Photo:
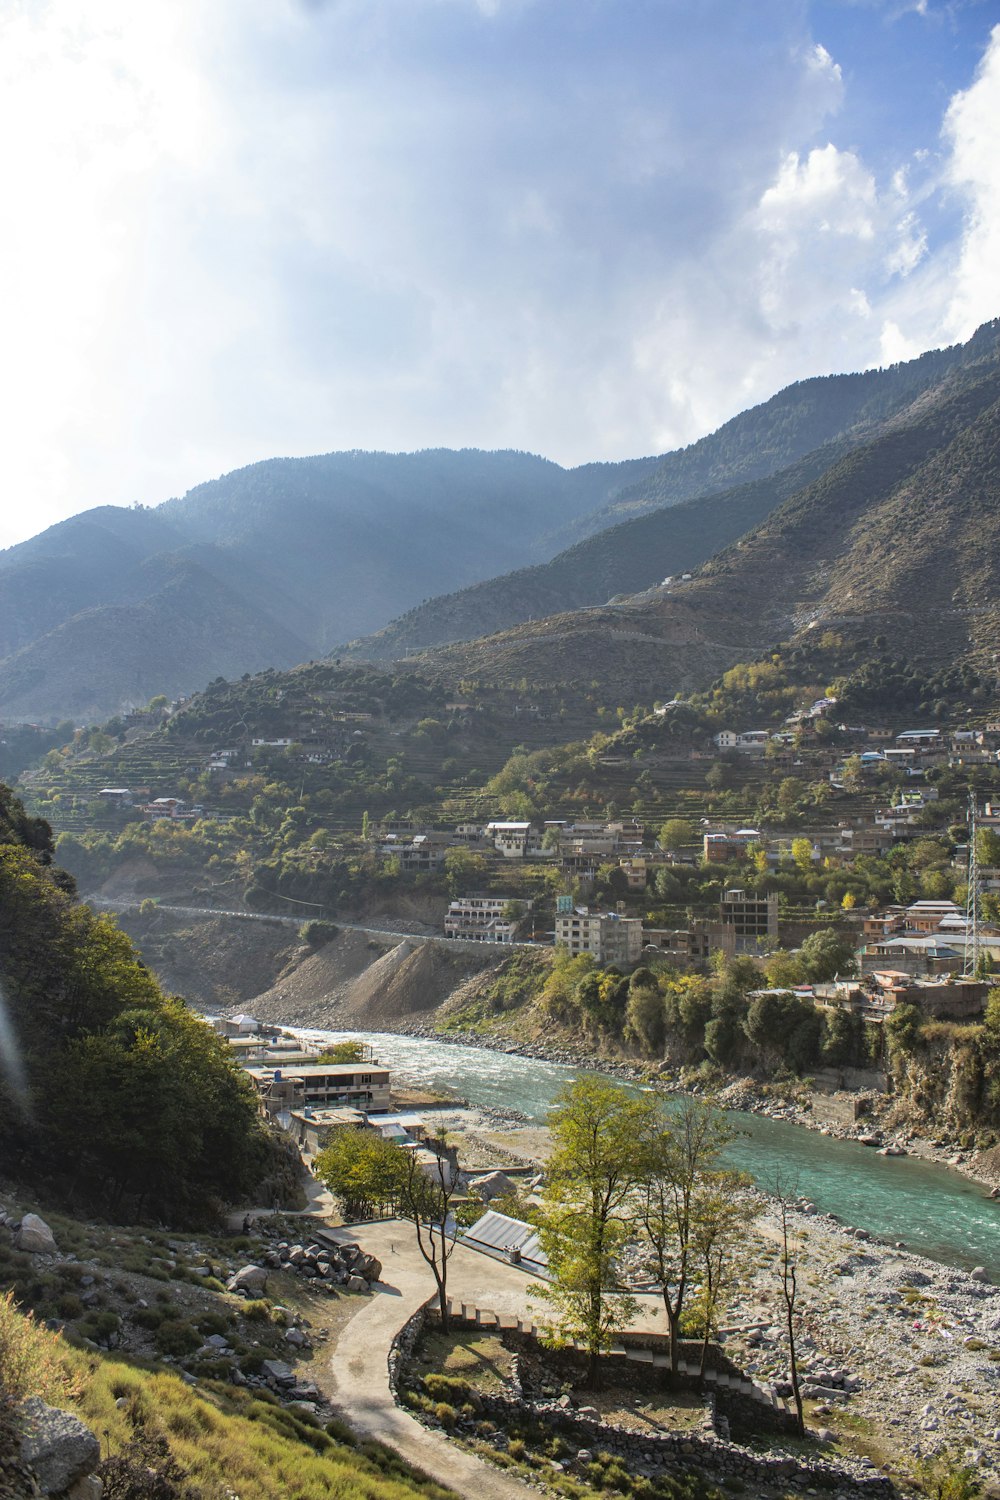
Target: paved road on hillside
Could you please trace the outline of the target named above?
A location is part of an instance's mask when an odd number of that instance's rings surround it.
[[[382,1277],[370,1299],[340,1333],[328,1368],[335,1387],[331,1397],[353,1430],[387,1445],[415,1466],[468,1500],[527,1500],[538,1491],[462,1449],[439,1432],[424,1427],[396,1403],[389,1384],[388,1359],[393,1340],[414,1313],[434,1294],[434,1279],[415,1247],[412,1223],[389,1221],[324,1230],[329,1237],[357,1243],[382,1261]],[[528,1274],[459,1246],[453,1252],[449,1274],[458,1298],[480,1301],[486,1296],[491,1308],[508,1303],[523,1312],[530,1278]]]
[[[389,939],[396,942],[409,941],[417,943],[438,942],[459,949],[472,951],[482,949],[504,952],[513,947],[530,948],[540,945],[528,943],[483,943],[445,938],[442,934],[427,934],[399,931],[377,925],[353,923],[337,919],[333,925],[340,929],[354,931],[373,937]],[[234,910],[177,905],[156,901],[157,910],[181,916],[199,918],[226,918],[286,925],[297,929],[310,919],[308,915],[294,917]],[[88,904],[101,910],[118,911],[138,910],[142,903],[140,899],[113,899],[92,895],[81,898]]]

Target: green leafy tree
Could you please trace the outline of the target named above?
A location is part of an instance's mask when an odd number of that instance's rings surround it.
[[[676,1375],[679,1359],[679,1338],[685,1301],[698,1261],[699,1208],[713,1183],[721,1153],[736,1133],[723,1114],[706,1101],[688,1098],[668,1116],[662,1111],[650,1111],[642,1141],[638,1214],[650,1255],[651,1269],[659,1282],[669,1331],[671,1370]]]
[[[314,1174],[338,1199],[348,1220],[366,1220],[386,1207],[395,1207],[401,1199],[404,1182],[402,1154],[394,1144],[372,1129],[337,1129],[314,1161]]]
[[[555,1314],[554,1336],[557,1341],[580,1339],[588,1351],[590,1384],[598,1382],[600,1353],[608,1347],[613,1333],[630,1322],[635,1310],[634,1299],[622,1288],[616,1262],[630,1231],[629,1200],[642,1168],[638,1144],[649,1129],[651,1107],[621,1086],[599,1077],[579,1078],[561,1090],[548,1120],[553,1143],[539,1228],[553,1281],[536,1289]]]
[[[435,1281],[442,1328],[447,1331],[449,1324],[447,1292],[448,1264],[456,1242],[456,1225],[450,1205],[457,1188],[457,1176],[442,1149],[437,1155],[437,1165],[425,1168],[417,1154],[368,1130],[339,1131],[315,1160],[315,1173],[341,1201],[348,1216],[370,1216],[374,1209],[393,1204],[401,1216],[411,1221],[418,1249],[429,1268]]]
[[[337,1065],[360,1063],[367,1059],[369,1050],[365,1044],[355,1040],[345,1040],[333,1044],[322,1051],[316,1059],[317,1063]]]
[[[675,850],[694,843],[696,836],[689,820],[677,817],[666,820],[660,827],[658,835],[658,841],[661,847],[666,850]]]
[[[704,1379],[708,1349],[711,1338],[716,1333],[730,1293],[748,1274],[747,1231],[758,1211],[747,1192],[752,1180],[744,1174],[727,1171],[717,1171],[709,1174],[700,1184],[693,1214],[692,1249],[701,1277],[701,1285],[698,1296],[698,1311],[702,1320],[703,1341],[700,1362],[700,1378]]]
[[[845,977],[856,973],[856,960],[854,942],[847,936],[829,928],[815,931],[806,938],[800,950],[800,955],[810,982],[817,983],[827,982],[838,976]]]

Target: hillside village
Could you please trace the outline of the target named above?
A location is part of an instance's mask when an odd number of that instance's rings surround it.
[[[876,1015],[905,989],[935,1016],[972,1017],[983,1009],[982,970],[1000,956],[999,865],[981,857],[1000,844],[1000,796],[1000,722],[946,729],[838,724],[836,698],[818,698],[773,729],[719,730],[681,750],[644,758],[642,776],[654,794],[661,771],[681,789],[664,807],[672,816],[657,823],[645,815],[481,817],[419,822],[415,817],[364,818],[335,832],[334,843],[362,858],[390,891],[423,890],[441,914],[434,926],[449,941],[487,945],[552,944],[626,971],[654,956],[681,970],[704,970],[714,957],[757,956],[795,947],[812,931],[837,926],[856,950],[861,985],[841,984],[836,997]],[[54,807],[35,795],[38,811],[70,815],[71,825],[121,831],[139,824],[200,831],[239,820],[230,798],[265,766],[273,779],[366,761],[370,740],[383,731],[373,711],[331,709],[327,728],[306,738],[302,721],[216,747],[186,766],[182,786],[98,784],[108,748],[64,762],[75,774],[72,796],[60,795]],[[840,903],[795,894],[806,876],[849,874],[880,856],[941,839],[928,898],[914,882],[910,899],[865,905],[846,889]],[[974,783],[980,843],[975,957],[964,890],[968,854],[965,811],[950,789]],[[769,814],[747,823],[711,812],[712,779],[742,788],[717,793],[723,805],[772,790]],[[125,726],[123,760],[150,742],[150,725],[169,724],[185,707],[180,703],[132,717]],[[594,756],[594,781],[615,790],[625,761],[607,751]],[[515,705],[516,717],[537,729],[547,721],[545,706],[528,698]],[[637,731],[665,723],[686,704],[679,700],[656,706]],[[465,723],[484,710],[471,702],[447,705]],[[29,794],[59,768],[51,765],[24,778]],[[710,903],[695,873],[715,880]],[[689,902],[657,899],[672,886]],[[806,786],[815,802],[810,812],[800,809]],[[334,919],[339,911],[312,905],[316,915]],[[398,736],[415,727],[402,719],[390,731]],[[64,855],[72,867],[72,840],[64,840]],[[178,794],[194,784],[201,800]]]

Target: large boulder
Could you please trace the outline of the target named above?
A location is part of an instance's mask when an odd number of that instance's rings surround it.
[[[516,1191],[516,1187],[513,1181],[502,1171],[496,1170],[470,1181],[470,1189],[483,1201],[488,1202],[494,1197],[507,1195]]]
[[[95,1469],[100,1461],[101,1453],[99,1440],[82,1421],[70,1412],[50,1407],[38,1397],[30,1397],[19,1407],[19,1420],[22,1433],[20,1459],[34,1471],[43,1494],[61,1494]]]
[[[375,1256],[368,1254],[363,1254],[352,1266],[353,1273],[362,1277],[367,1281],[372,1283],[377,1282],[381,1279],[382,1269],[382,1264]]]
[[[227,1290],[231,1292],[247,1291],[252,1292],[262,1292],[266,1288],[268,1277],[268,1272],[266,1268],[254,1265],[248,1265],[243,1267],[232,1276],[227,1284]]]
[[[58,1250],[52,1231],[44,1220],[36,1214],[28,1213],[22,1219],[15,1238],[16,1249],[32,1253],[57,1254]]]

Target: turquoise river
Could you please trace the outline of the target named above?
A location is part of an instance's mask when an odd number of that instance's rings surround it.
[[[942,1262],[968,1268],[981,1264],[1000,1284],[1000,1202],[991,1201],[983,1189],[948,1168],[913,1158],[888,1158],[856,1143],[838,1140],[789,1123],[754,1115],[736,1114],[732,1118],[743,1133],[727,1153],[731,1164],[747,1172],[766,1190],[777,1174],[820,1209],[890,1242],[904,1241],[910,1249]],[[449,1092],[475,1106],[515,1110],[534,1123],[543,1123],[556,1092],[579,1071],[562,1065],[485,1049],[391,1034],[349,1034],[372,1044],[376,1056],[400,1080],[421,1088]],[[306,1036],[342,1040],[347,1033],[309,1031]]]

